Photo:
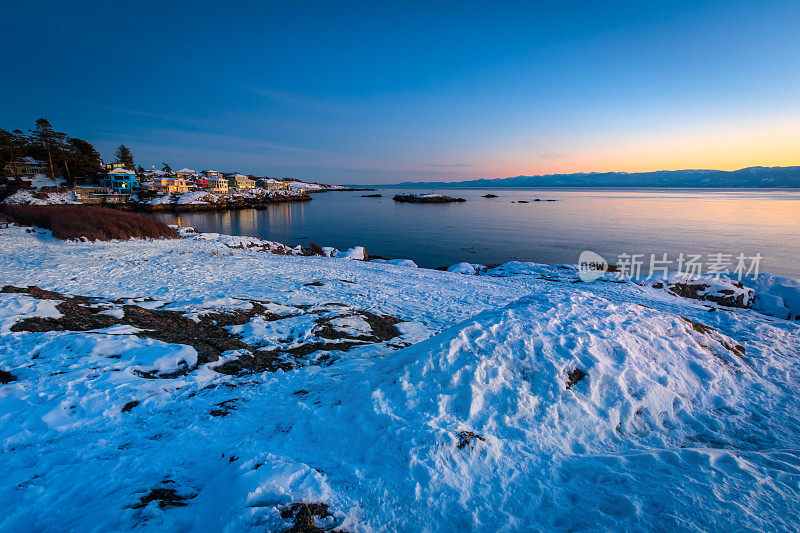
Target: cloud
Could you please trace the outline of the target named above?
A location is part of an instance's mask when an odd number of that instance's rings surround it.
[[[437,167],[458,168],[462,168],[474,166],[469,163],[428,163],[423,166],[430,167]]]
[[[543,153],[538,153],[537,156],[540,159],[551,161],[562,159],[569,157],[565,154],[558,153],[552,152],[547,152]]]
[[[325,99],[318,98],[299,93],[293,93],[266,88],[262,88],[249,86],[240,86],[244,89],[255,94],[277,102],[291,106],[302,107],[312,109],[319,111],[336,112],[351,111],[351,106]]]

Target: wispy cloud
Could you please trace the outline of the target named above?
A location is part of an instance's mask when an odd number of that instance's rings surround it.
[[[320,98],[300,93],[295,93],[251,86],[242,86],[242,88],[252,93],[266,98],[270,100],[291,106],[312,109],[317,111],[334,112],[343,112],[351,110],[352,106],[328,99]]]
[[[553,161],[563,159],[569,157],[565,154],[553,152],[547,152],[543,153],[537,153],[537,158],[549,161]]]

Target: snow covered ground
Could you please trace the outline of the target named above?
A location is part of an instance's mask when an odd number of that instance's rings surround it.
[[[744,308],[724,306],[707,296],[730,296],[728,285],[694,290],[690,299],[656,283],[637,284],[607,275],[595,282],[579,283],[575,267],[511,263],[492,269],[463,262],[446,272],[414,268],[413,262],[363,262],[354,249],[340,257],[307,257],[248,238],[186,232],[182,240],[85,243],[56,241],[46,232],[0,228],[0,288],[0,325],[0,407],[0,502],[0,530],[284,531],[310,515],[319,527],[356,531],[483,530],[797,530],[800,513],[800,331],[798,323]],[[798,293],[796,280],[764,278],[737,290],[759,301],[790,309]]]

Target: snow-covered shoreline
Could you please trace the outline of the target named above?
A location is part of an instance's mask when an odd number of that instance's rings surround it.
[[[387,530],[761,529],[796,530],[800,460],[800,325],[747,307],[758,294],[773,294],[788,311],[793,295],[788,277],[739,288],[743,307],[725,306],[709,297],[727,296],[731,287],[710,285],[693,298],[680,297],[666,287],[608,277],[579,284],[574,266],[509,263],[493,269],[461,263],[447,272],[415,268],[407,261],[360,261],[355,249],[338,257],[295,256],[290,247],[253,238],[188,232],[181,240],[82,243],[57,241],[44,232],[12,227],[0,230],[0,287],[15,286],[0,294],[0,368],[14,378],[0,387],[0,437],[5,459],[0,469],[0,496],[7,505],[0,529],[284,530],[292,525],[293,504],[308,503],[317,525],[356,531]],[[215,332],[217,347],[208,352],[193,323]]]

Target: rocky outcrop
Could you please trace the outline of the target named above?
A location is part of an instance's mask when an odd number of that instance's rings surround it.
[[[463,202],[467,201],[463,198],[459,198],[436,194],[398,194],[393,197],[394,201],[413,203],[442,203]]]

